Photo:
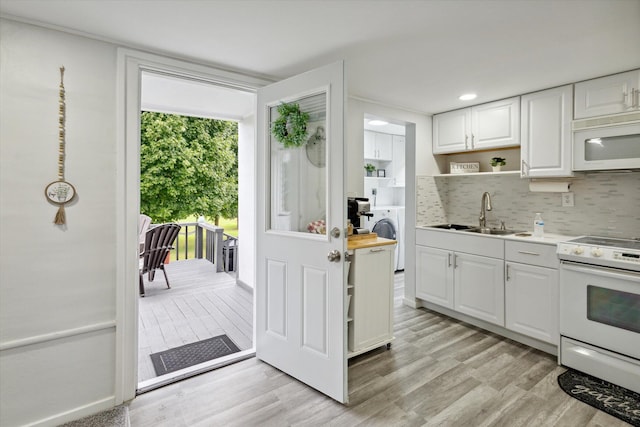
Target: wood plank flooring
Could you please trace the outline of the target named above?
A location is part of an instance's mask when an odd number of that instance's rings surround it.
[[[555,357],[425,309],[414,310],[401,304],[402,286],[401,275],[396,275],[395,322],[395,340],[390,350],[380,349],[351,359],[349,365],[349,382],[350,404],[342,405],[266,364],[253,358],[138,396],[130,405],[131,425],[135,427],[180,426],[524,426],[559,426],[616,427],[628,424],[572,398],[559,388],[556,377],[565,370],[557,365]]]
[[[138,379],[141,382],[156,376],[149,354],[154,353],[223,334],[228,335],[242,351],[252,347],[253,327],[253,298],[251,293],[236,284],[234,276],[224,273],[216,273],[214,265],[202,258],[172,262],[166,266],[168,278],[173,288],[167,290],[165,278],[161,271],[157,271],[153,282],[149,282],[145,274],[145,298],[139,298],[139,336]]]

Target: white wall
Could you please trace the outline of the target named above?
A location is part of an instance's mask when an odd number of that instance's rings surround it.
[[[405,142],[406,156],[406,182],[405,193],[406,197],[405,226],[405,303],[412,306],[416,306],[415,293],[415,239],[416,201],[415,197],[416,183],[416,176],[433,173],[438,168],[431,153],[431,144],[432,138],[431,117],[353,98],[348,99],[346,140],[345,140],[348,162],[346,180],[347,195],[362,195],[364,190],[364,171],[362,164],[364,153],[364,132],[363,121],[366,114],[387,119],[397,124],[410,123],[406,128]]]
[[[9,426],[40,422],[51,425],[114,405],[115,391],[115,247],[116,47],[110,44],[2,19],[0,30],[0,253],[0,425]],[[45,200],[43,187],[57,179],[59,68],[66,66],[67,138],[66,179],[75,186],[79,198],[66,209],[67,227],[53,225],[56,208]]]

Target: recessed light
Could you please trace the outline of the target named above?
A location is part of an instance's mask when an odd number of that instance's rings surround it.
[[[381,120],[370,120],[368,123],[371,125],[376,126],[380,126],[387,125],[388,123],[388,122]]]
[[[472,100],[476,98],[478,96],[475,94],[472,93],[468,94],[464,94],[459,97],[459,100],[467,101],[468,100]]]

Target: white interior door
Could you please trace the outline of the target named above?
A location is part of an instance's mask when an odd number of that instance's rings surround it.
[[[346,204],[344,181],[344,119],[345,99],[343,62],[338,62],[268,86],[258,91],[257,140],[257,213],[256,352],[257,357],[340,402],[347,402],[346,325],[344,271]],[[297,103],[301,111],[309,113],[306,142],[302,147],[286,148],[274,138],[271,132],[272,123],[279,117],[277,107],[283,103]],[[328,255],[332,250],[341,256],[339,261],[329,261]],[[340,232],[339,237],[332,237],[330,231],[335,228]]]

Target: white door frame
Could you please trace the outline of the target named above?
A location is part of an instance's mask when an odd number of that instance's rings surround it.
[[[271,82],[266,80],[247,76],[189,62],[119,47],[117,54],[117,101],[116,187],[116,307],[115,380],[115,406],[135,397],[137,388],[138,316],[137,292],[138,274],[137,250],[140,184],[140,118],[141,102],[140,95],[142,71],[153,71],[190,79],[196,79],[221,86],[255,93],[258,88]]]

